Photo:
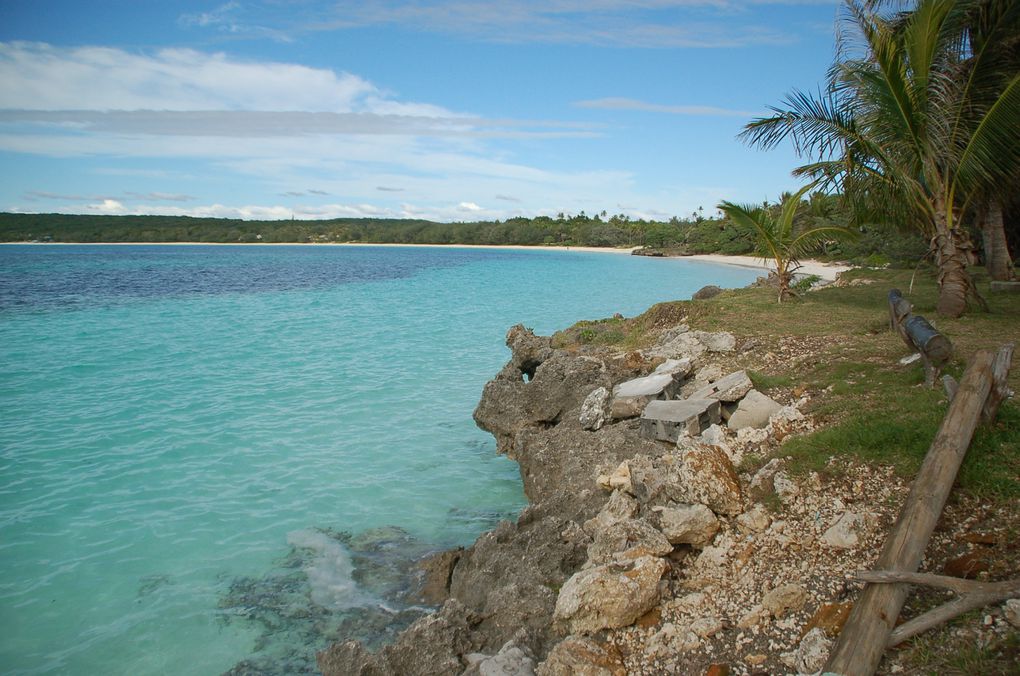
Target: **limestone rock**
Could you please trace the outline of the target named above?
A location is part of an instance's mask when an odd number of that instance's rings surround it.
[[[351,674],[380,675],[399,673],[411,676],[445,675],[456,676],[463,671],[459,656],[472,651],[474,647],[469,638],[471,625],[478,620],[463,604],[451,598],[438,612],[420,619],[403,632],[394,644],[385,647],[375,654],[368,652],[361,644],[351,641],[335,645],[317,654],[318,665],[324,676],[345,676]]]
[[[767,426],[770,417],[781,409],[780,404],[758,391],[751,388],[741,400],[736,410],[730,417],[728,424],[730,429],[737,430],[747,427],[761,428]]]
[[[628,626],[659,602],[659,581],[668,568],[668,564],[659,557],[645,556],[624,564],[609,564],[583,570],[573,575],[561,588],[554,612],[554,620],[566,626],[571,633],[591,634],[603,629]]]
[[[443,551],[427,557],[418,565],[424,576],[419,594],[424,602],[433,605],[441,605],[449,596],[449,586],[453,570],[463,551],[462,546],[454,549]]]
[[[845,512],[821,535],[821,542],[830,547],[838,549],[851,549],[857,547],[859,541],[858,532],[864,521],[862,516],[853,512]]]
[[[463,672],[462,676],[535,676],[535,662],[527,650],[510,641],[505,644],[496,655],[490,656],[479,655],[480,659],[471,664],[468,669]]]
[[[702,504],[694,504],[668,508],[657,508],[660,519],[660,527],[664,536],[671,544],[690,544],[697,547],[703,547],[711,542],[720,527],[719,520],[709,508]]]
[[[692,393],[689,397],[700,399],[717,399],[723,402],[735,402],[741,400],[754,387],[745,370],[741,370],[727,375]]]
[[[749,609],[737,622],[738,629],[748,629],[759,624],[764,620],[768,619],[769,613],[760,604],[756,604]]]
[[[723,289],[714,285],[707,285],[695,292],[692,296],[692,300],[706,300],[714,297],[722,293]]]
[[[1011,599],[1006,601],[1003,607],[1003,613],[1005,618],[1013,627],[1020,628],[1020,599]]]
[[[610,398],[610,391],[605,387],[599,387],[591,392],[586,398],[582,405],[579,417],[579,421],[583,429],[594,431],[599,430],[605,423],[608,411],[608,406]]]
[[[734,336],[728,332],[714,332],[694,331],[693,334],[706,348],[710,352],[717,353],[734,351],[736,342]]]
[[[677,470],[675,479],[672,479],[667,489],[674,501],[689,504],[702,503],[718,514],[734,516],[742,512],[742,497],[740,483],[732,463],[724,451],[716,447],[697,445],[683,450],[680,465]]]
[[[772,482],[774,487],[775,493],[783,504],[789,504],[799,495],[800,491],[795,482],[783,471],[779,471],[775,473]]]
[[[626,670],[619,654],[608,650],[591,639],[577,636],[569,636],[555,646],[536,670],[537,676],[625,676]]]
[[[673,547],[661,532],[642,519],[628,519],[618,521],[607,528],[595,533],[592,544],[588,548],[588,563],[596,565],[606,564],[618,558],[635,559],[644,556],[664,556],[672,551]]]
[[[725,450],[728,448],[725,432],[718,424],[712,424],[701,433],[701,441],[707,445],[720,447]]]
[[[695,359],[704,354],[708,349],[702,341],[683,324],[676,328],[663,334],[658,345],[643,351],[646,356],[653,357],[682,358]]]
[[[749,483],[748,492],[750,498],[757,501],[775,493],[774,478],[777,472],[779,472],[782,466],[782,460],[774,457],[756,472]]]
[[[774,617],[783,617],[787,612],[800,610],[805,604],[808,597],[807,592],[802,586],[795,584],[786,584],[778,587],[765,594],[761,603],[762,607]]]
[[[604,530],[617,522],[633,518],[638,512],[640,507],[637,501],[623,490],[614,490],[610,498],[597,515],[583,524],[583,530],[589,535],[593,535],[599,531]]]
[[[832,642],[821,628],[816,628],[811,630],[802,638],[796,652],[796,660],[795,665],[799,674],[815,674],[821,671],[828,657]]]
[[[536,336],[532,330],[518,324],[509,329],[506,336],[506,343],[512,353],[511,364],[520,371],[523,377],[530,378],[534,376],[537,367],[552,356],[551,338],[543,336]]]
[[[718,617],[703,617],[693,622],[690,627],[691,631],[702,638],[709,638],[720,632],[724,627],[723,623]]]
[[[766,530],[771,523],[771,518],[763,505],[759,504],[755,504],[751,509],[737,516],[736,521],[739,529],[744,532],[762,532]]]

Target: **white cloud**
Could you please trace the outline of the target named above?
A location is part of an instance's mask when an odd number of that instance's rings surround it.
[[[163,49],[150,56],[107,47],[62,48],[40,43],[0,43],[0,108],[29,110],[152,111],[237,111],[375,112],[390,105],[374,85],[353,74],[286,63],[241,61],[220,53],[206,53],[188,49]],[[419,110],[406,103],[401,114],[442,114],[442,109],[431,105]]]
[[[468,2],[464,0],[426,0],[410,3],[399,0],[377,0],[373,2],[338,2],[325,5],[307,4],[297,23],[287,22],[277,15],[276,20],[292,32],[338,30],[367,26],[398,25],[411,30],[456,35],[475,41],[493,42],[579,44],[614,47],[665,48],[683,47],[706,48],[786,43],[798,40],[797,27],[776,27],[767,14],[771,5],[812,5],[837,7],[837,0],[504,0],[500,2]],[[262,5],[267,15],[274,13],[272,4]]]
[[[627,110],[696,116],[722,116],[748,118],[764,114],[747,111],[727,109],[718,107],[701,105],[668,105],[652,103],[629,98],[615,97],[578,101],[573,104],[578,107],[594,109]]]

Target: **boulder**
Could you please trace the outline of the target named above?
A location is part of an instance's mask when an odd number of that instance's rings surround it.
[[[469,663],[469,668],[463,672],[462,676],[535,676],[535,663],[527,649],[519,646],[514,641],[508,641],[496,655],[488,656],[476,653],[464,657]]]
[[[533,377],[538,367],[553,355],[550,337],[542,336],[536,336],[532,330],[518,324],[509,329],[506,336],[506,344],[512,352],[511,363],[521,374],[525,378],[529,379]]]
[[[705,300],[710,299],[722,293],[723,289],[714,285],[707,285],[695,292],[692,296],[692,300]]]
[[[692,393],[689,398],[696,399],[715,399],[727,403],[739,401],[753,389],[753,385],[745,370],[741,370],[727,375]]]
[[[537,676],[626,676],[626,671],[621,656],[615,650],[611,652],[601,645],[590,639],[578,636],[569,636],[555,646],[536,670]]]
[[[735,516],[742,512],[742,494],[739,480],[732,463],[724,451],[716,447],[700,445],[693,445],[682,451],[675,477],[671,477],[666,489],[670,497],[679,503],[693,504],[698,503],[704,504],[717,514]]]
[[[616,628],[628,626],[658,603],[660,598],[659,581],[668,568],[668,564],[660,557],[644,556],[625,563],[604,565],[583,570],[573,575],[561,588],[555,607],[554,620],[572,633],[591,634],[607,628]]]
[[[755,504],[751,509],[739,515],[736,519],[738,528],[743,532],[763,532],[771,523],[771,518],[765,508],[760,504]]]
[[[633,518],[638,512],[640,507],[637,501],[624,490],[614,490],[609,500],[597,515],[583,524],[583,530],[589,535],[593,535],[602,530],[606,529],[615,523]]]
[[[795,666],[799,674],[815,674],[820,672],[827,661],[832,643],[823,630],[818,627],[809,631],[801,640],[796,651]]]
[[[712,399],[687,399],[668,401],[649,401],[641,415],[640,433],[645,438],[676,443],[680,437],[685,435],[696,436],[712,425],[720,422],[720,402]]]
[[[1006,601],[1003,607],[1003,614],[1008,623],[1015,628],[1020,628],[1020,599],[1011,599]]]
[[[627,519],[615,522],[605,529],[594,533],[592,544],[588,548],[588,565],[602,565],[615,560],[634,559],[644,556],[663,556],[673,551],[673,546],[661,532],[642,519]]]
[[[582,428],[591,431],[598,431],[605,423],[608,412],[610,396],[609,390],[605,387],[599,387],[592,391],[586,398],[582,404],[579,419]]]
[[[655,508],[659,515],[660,529],[667,540],[672,544],[688,544],[698,547],[702,547],[710,543],[720,528],[719,520],[709,508],[702,504],[693,504],[674,507]]]
[[[806,604],[808,596],[807,592],[802,586],[795,584],[786,584],[775,588],[764,595],[761,604],[763,608],[776,618],[783,617],[786,613],[799,611]]]
[[[736,343],[735,338],[730,332],[714,332],[694,331],[693,334],[709,352],[717,353],[734,351]]]
[[[463,551],[462,546],[454,549],[438,552],[427,557],[419,563],[419,568],[422,574],[422,583],[418,594],[424,602],[431,605],[440,605],[449,598],[449,590],[450,580],[455,566],[459,560]]]
[[[859,543],[858,531],[862,527],[864,520],[862,516],[853,512],[845,512],[821,535],[821,542],[829,547],[837,549],[851,549],[856,547]]]
[[[756,472],[749,483],[748,492],[750,499],[757,501],[762,500],[775,493],[774,478],[783,466],[782,459],[774,458],[769,461]]]
[[[747,427],[762,428],[768,424],[770,416],[778,412],[781,408],[780,404],[756,390],[750,389],[740,402],[737,408],[730,417],[728,424],[730,429],[737,430]]]
[[[457,676],[464,670],[459,656],[471,652],[476,647],[470,639],[472,626],[478,621],[477,617],[456,600],[451,599],[436,613],[419,619],[400,635],[394,644],[383,647],[378,653],[372,653],[355,641],[344,642],[317,653],[318,665],[324,676],[347,676],[353,674],[364,676],[380,676],[397,673],[412,676],[444,675]]]

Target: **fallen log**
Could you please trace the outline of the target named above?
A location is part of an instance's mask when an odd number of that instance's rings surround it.
[[[893,289],[888,293],[890,325],[897,331],[908,347],[920,354],[923,362],[927,387],[933,387],[942,367],[949,361],[953,353],[953,348],[949,339],[939,332],[922,316],[912,314],[912,305],[904,298],[898,289]]]
[[[899,516],[876,563],[878,569],[896,572],[916,572],[925,549],[944,506],[973,436],[992,387],[993,354],[988,351],[979,351],[973,358],[961,381],[940,428],[926,456]],[[823,671],[848,676],[870,676],[875,672],[903,606],[909,587],[902,583],[868,584],[862,593],[835,644]]]
[[[1008,599],[1020,597],[1020,580],[986,583],[939,575],[888,571],[862,571],[855,576],[857,580],[876,584],[901,583],[930,586],[948,589],[957,593],[958,597],[898,626],[891,632],[886,647],[892,647],[966,612]]]

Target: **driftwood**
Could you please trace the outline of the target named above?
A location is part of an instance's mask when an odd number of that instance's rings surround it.
[[[913,314],[910,302],[906,300],[898,289],[893,289],[888,293],[890,325],[900,336],[908,347],[920,354],[924,365],[926,385],[933,388],[941,369],[952,357],[953,349],[951,342],[934,328],[923,316]]]
[[[972,581],[953,577],[929,574],[886,571],[862,571],[857,574],[856,580],[877,584],[901,583],[930,586],[948,589],[957,593],[958,597],[896,627],[889,635],[887,647],[892,647],[966,612],[1008,599],[1020,597],[1020,580],[989,583]]]
[[[968,448],[993,385],[992,378],[993,353],[980,350],[972,359],[921,467],[899,516],[876,563],[878,569],[896,572],[916,572],[925,549],[944,506]],[[824,671],[847,676],[871,676],[879,664],[908,592],[908,586],[902,583],[866,585],[832,651]]]
[[[1008,377],[1015,344],[1009,343],[999,349],[993,364],[993,380],[992,389],[982,413],[982,422],[989,423],[994,420],[1002,401],[1011,396],[1012,393],[1008,386]]]

